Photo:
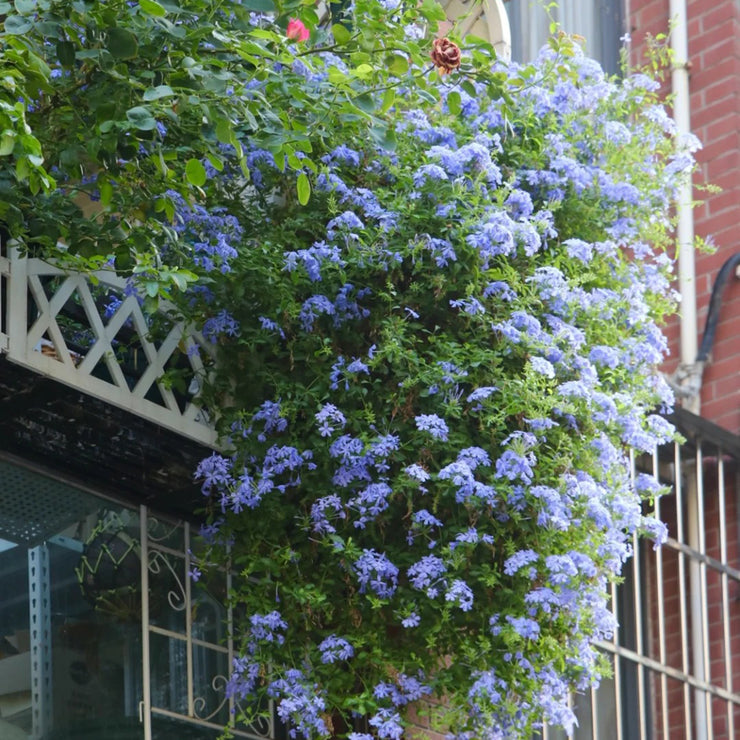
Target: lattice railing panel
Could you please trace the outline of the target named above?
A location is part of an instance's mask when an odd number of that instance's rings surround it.
[[[109,271],[100,271],[91,276],[67,271],[39,259],[22,257],[11,248],[7,257],[0,257],[1,290],[7,295],[0,295],[0,348],[15,362],[196,440],[211,445],[215,443],[215,433],[206,413],[198,403],[202,382],[212,361],[212,348],[199,333],[163,312],[151,317],[143,311],[139,298],[128,290],[125,280]]]

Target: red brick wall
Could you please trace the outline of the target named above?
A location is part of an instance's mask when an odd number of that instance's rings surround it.
[[[696,192],[695,198],[706,202],[695,210],[695,233],[704,239],[711,237],[718,250],[713,254],[698,254],[696,260],[699,336],[701,341],[712,287],[718,271],[727,258],[740,250],[740,6],[733,0],[688,0],[688,12],[691,114],[691,128],[705,146],[697,155],[700,167],[696,181],[706,181],[721,188],[722,192],[709,194]],[[711,361],[705,370],[701,414],[734,433],[740,433],[740,281],[733,277],[726,287]],[[666,33],[669,27],[669,0],[630,0],[630,24],[635,62],[641,57],[645,47],[645,35]],[[679,356],[678,327],[674,321],[667,332],[672,348],[672,358],[666,366],[669,371],[674,369]]]

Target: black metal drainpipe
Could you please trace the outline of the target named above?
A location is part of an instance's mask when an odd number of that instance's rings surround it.
[[[730,275],[740,264],[740,251],[725,261],[717,275],[713,286],[701,344],[695,362],[707,362],[714,342],[717,326],[719,322],[722,297],[723,292]]]

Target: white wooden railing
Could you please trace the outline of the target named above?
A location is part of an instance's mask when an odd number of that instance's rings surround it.
[[[127,294],[125,280],[111,271],[102,270],[90,275],[66,270],[37,258],[25,257],[11,246],[5,256],[0,256],[0,353],[5,353],[10,361],[112,404],[194,440],[213,446],[216,440],[215,432],[206,412],[199,405],[200,389],[207,372],[203,359],[212,360],[213,347],[184,322],[162,314],[154,317],[145,314],[136,295]]]

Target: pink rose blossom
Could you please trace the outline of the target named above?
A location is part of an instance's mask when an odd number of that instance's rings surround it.
[[[299,19],[291,18],[287,26],[286,35],[289,39],[302,42],[308,40],[310,35],[309,29]]]

